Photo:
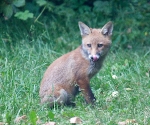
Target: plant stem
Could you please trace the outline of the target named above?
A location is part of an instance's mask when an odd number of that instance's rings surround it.
[[[39,24],[39,21],[38,20],[46,8],[46,5],[45,5],[41,12],[35,20],[34,22],[38,22]],[[41,22],[40,24],[42,24]]]

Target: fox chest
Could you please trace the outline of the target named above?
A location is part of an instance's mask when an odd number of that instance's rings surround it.
[[[97,74],[101,67],[101,64],[96,64],[98,63],[91,62],[91,63],[88,69],[88,74],[91,79],[95,74]]]

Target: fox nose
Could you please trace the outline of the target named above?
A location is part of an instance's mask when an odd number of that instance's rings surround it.
[[[100,58],[96,55],[92,55],[91,57],[90,55],[90,59],[95,62],[96,61]]]

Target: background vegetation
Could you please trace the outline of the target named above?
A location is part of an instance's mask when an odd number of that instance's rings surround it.
[[[135,123],[147,125],[150,124],[150,59],[150,27],[149,23],[150,15],[150,1],[148,0],[95,0],[91,1],[87,0],[34,0],[0,0],[0,14],[1,18],[0,23],[0,122],[11,124],[42,124],[49,121],[54,121],[59,125],[69,124],[69,119],[74,116],[78,116],[83,120],[82,124],[89,125],[93,124],[102,125],[114,125],[121,121],[130,121]],[[81,39],[78,26],[78,21],[81,21],[91,27],[101,27],[109,20],[114,21],[113,44],[110,52],[101,71],[92,79],[91,84],[94,93],[97,99],[96,107],[92,108],[85,104],[81,94],[76,98],[75,102],[77,106],[73,108],[71,107],[55,107],[54,109],[50,109],[47,107],[39,104],[39,87],[42,76],[48,65],[61,55],[76,48],[81,43]],[[14,119],[20,116],[24,116],[19,122],[15,123]],[[118,93],[117,96],[113,96],[114,91]]]
[[[106,22],[110,20],[114,22],[115,27],[114,38],[113,36],[114,42],[116,47],[126,47],[130,45],[149,45],[150,27],[149,23],[150,13],[150,1],[146,0],[122,0],[124,1],[116,0],[95,0],[91,1],[87,0],[51,0],[47,1],[43,0],[2,0],[0,4],[0,8],[1,18],[7,19],[9,21],[2,20],[2,24],[5,23],[3,28],[7,25],[11,25],[10,22],[13,22],[13,24],[17,24],[18,28],[22,29],[28,37],[32,38],[35,34],[40,35],[43,30],[48,29],[52,31],[57,28],[57,33],[50,32],[49,36],[54,36],[53,39],[58,38],[61,33],[65,30],[69,33],[73,30],[77,32],[78,30],[77,22],[80,20],[92,27],[100,27]],[[10,32],[18,32],[12,26]],[[37,32],[33,31],[35,27],[39,28]],[[15,20],[13,16],[21,20]],[[14,38],[13,33],[10,37]],[[45,40],[43,41],[49,42],[49,40]]]

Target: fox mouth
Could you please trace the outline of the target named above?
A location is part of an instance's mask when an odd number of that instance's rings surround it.
[[[96,62],[99,60],[100,56],[98,55],[92,55],[94,56],[90,55],[89,58],[91,61]]]
[[[92,58],[90,59],[94,62],[98,61],[98,58]]]

